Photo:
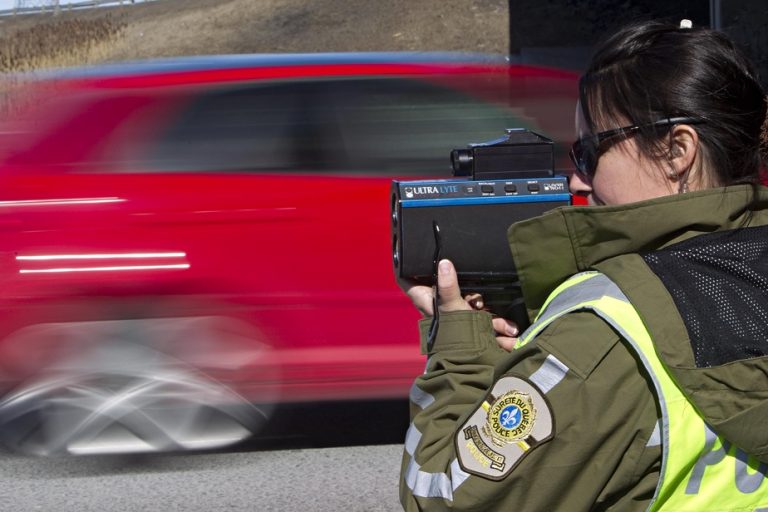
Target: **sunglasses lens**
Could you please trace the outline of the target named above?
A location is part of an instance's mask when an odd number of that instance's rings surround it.
[[[576,169],[577,173],[584,177],[585,177],[586,173],[586,168],[584,158],[583,146],[580,140],[573,144],[573,145],[569,155]]]
[[[570,156],[578,173],[587,180],[591,180],[594,175],[596,160],[597,149],[589,139],[582,139],[574,143],[570,152]]]
[[[591,180],[594,176],[597,160],[596,156],[597,152],[595,147],[591,144],[587,144],[582,156],[583,173]]]

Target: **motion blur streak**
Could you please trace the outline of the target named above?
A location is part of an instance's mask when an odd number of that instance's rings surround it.
[[[18,256],[15,258],[20,261],[41,261],[60,260],[83,259],[131,259],[154,258],[170,258],[179,257],[183,258],[187,255],[183,252],[177,252],[173,253],[134,253],[112,254],[81,254],[59,255]]]
[[[73,263],[85,260],[89,262],[96,260],[158,260],[177,259],[182,261],[174,263],[148,263],[140,265],[119,265],[72,267],[24,268],[19,270],[19,274],[59,273],[72,272],[113,272],[155,270],[185,270],[190,268],[190,264],[186,262],[186,252],[154,252],[136,253],[124,253],[64,254],[38,255],[16,255],[16,261],[23,262],[70,261]]]
[[[57,199],[35,200],[7,201],[0,201],[0,207],[39,206],[51,206],[72,205],[95,204],[113,203],[124,202],[126,199],[114,198],[95,198],[91,199],[81,198],[76,199]]]
[[[176,269],[182,270],[191,268],[189,264],[175,264],[173,265],[146,265],[124,266],[87,267],[77,268],[59,268],[41,269],[27,270],[23,269],[19,271],[21,274],[42,273],[73,272],[115,271],[157,270]]]

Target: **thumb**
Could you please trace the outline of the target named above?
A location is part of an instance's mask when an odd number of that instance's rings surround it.
[[[440,310],[445,312],[472,309],[468,303],[463,298],[459,287],[458,278],[455,268],[450,260],[444,259],[438,263],[438,288],[440,300]]]

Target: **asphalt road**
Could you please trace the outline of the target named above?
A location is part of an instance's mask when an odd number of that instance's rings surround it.
[[[401,510],[397,496],[398,474],[402,445],[380,445],[374,446],[184,455],[168,455],[137,459],[91,458],[37,459],[5,456],[0,459],[0,511],[93,512],[163,511],[247,511],[384,512]]]
[[[401,510],[398,500],[398,477],[404,432],[407,427],[407,403],[324,404],[283,409],[259,440],[224,451],[214,453],[44,458],[21,457],[0,451],[0,511],[101,512],[243,511],[384,512]]]

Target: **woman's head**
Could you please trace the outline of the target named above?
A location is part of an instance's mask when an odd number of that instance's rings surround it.
[[[645,22],[626,27],[600,45],[580,83],[580,100],[577,115],[577,129],[580,140],[574,148],[581,171],[571,181],[573,192],[589,195],[593,203],[617,204],[656,197],[681,191],[742,183],[758,183],[761,165],[760,136],[766,113],[764,93],[752,65],[725,35],[714,30],[685,28],[658,22]]]

